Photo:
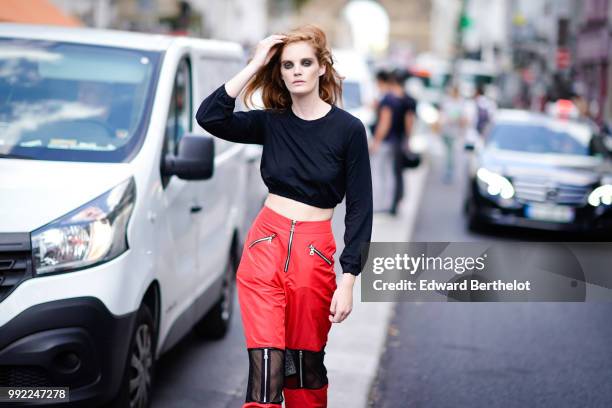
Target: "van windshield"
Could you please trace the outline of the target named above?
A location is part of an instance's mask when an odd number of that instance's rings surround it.
[[[142,143],[150,111],[152,96],[161,54],[155,52],[56,42],[0,38],[0,158],[8,157],[66,161],[120,162],[130,160]]]

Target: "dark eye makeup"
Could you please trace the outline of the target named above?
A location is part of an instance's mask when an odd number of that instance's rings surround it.
[[[312,65],[312,59],[308,58],[306,58],[301,60],[302,65],[307,67],[311,65]],[[283,68],[288,69],[292,68],[293,66],[293,62],[289,61],[284,61],[282,64]]]

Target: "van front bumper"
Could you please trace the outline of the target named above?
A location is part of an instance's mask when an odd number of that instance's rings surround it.
[[[136,312],[118,316],[112,314],[100,300],[93,297],[78,297],[37,304],[24,310],[0,328],[0,387],[51,386],[69,388],[70,403],[61,406],[76,406],[91,407],[107,402],[117,394],[126,362],[130,338],[136,318]]]

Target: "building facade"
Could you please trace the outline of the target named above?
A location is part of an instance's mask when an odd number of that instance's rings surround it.
[[[581,13],[577,18],[578,22],[578,30],[575,51],[575,66],[577,74],[577,78],[583,86],[584,95],[589,103],[589,109],[591,116],[599,122],[612,119],[612,96],[610,91],[612,72],[609,61],[612,56],[612,0],[581,0],[577,2],[582,6]]]
[[[295,10],[290,5],[291,1],[285,0],[270,0],[275,6],[271,13],[270,27],[275,31],[283,31],[296,26],[307,23],[314,23],[320,26],[328,35],[333,47],[351,47],[352,40],[350,27],[343,17],[343,10],[350,0],[306,0],[299,9]],[[384,8],[389,18],[389,46],[393,49],[410,49],[413,55],[431,49],[431,28],[432,0],[380,0],[376,2]]]
[[[268,0],[78,0],[52,0],[54,4],[70,15],[76,16],[88,26],[93,27],[195,36],[233,41],[248,45],[264,37],[267,31]]]

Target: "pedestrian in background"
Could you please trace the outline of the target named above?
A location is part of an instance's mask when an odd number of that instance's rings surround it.
[[[479,83],[476,88],[475,98],[476,114],[476,120],[475,127],[479,135],[481,136],[497,110],[497,105],[494,100],[486,95],[484,83]]]
[[[406,93],[405,86],[406,74],[401,70],[397,69],[392,71],[389,77],[389,81],[391,93],[398,99],[398,103],[395,107],[393,114],[393,123],[392,128],[397,134],[397,138],[392,142],[393,152],[393,162],[394,190],[391,207],[389,211],[391,215],[396,215],[399,202],[404,198],[404,181],[403,176],[405,152],[409,151],[409,138],[415,121],[417,104],[415,99],[410,96]]]
[[[404,149],[406,149],[407,137],[413,126],[416,110],[416,101],[407,95],[404,88],[405,77],[398,69],[391,72],[380,70],[376,76],[379,93],[381,97],[376,110],[376,120],[373,129],[373,140],[370,147],[370,151],[375,157],[373,167],[375,175],[374,189],[375,205],[377,209],[383,208],[392,215],[396,215],[398,206],[404,195],[403,165],[404,159]]]
[[[376,74],[376,82],[378,93],[378,97],[374,103],[375,119],[371,127],[372,137],[369,148],[371,156],[371,161],[373,182],[373,205],[374,211],[381,212],[387,212],[391,207],[392,189],[393,187],[391,183],[393,176],[393,150],[391,145],[386,141],[391,125],[393,113],[391,106],[396,103],[391,91],[389,80],[390,74],[387,70],[381,69]]]
[[[454,175],[455,155],[455,148],[457,140],[461,141],[465,136],[464,134],[468,124],[468,119],[466,103],[464,99],[461,95],[457,85],[452,85],[449,89],[448,94],[442,99],[440,115],[442,138],[445,148],[445,168],[442,182],[451,183]]]

